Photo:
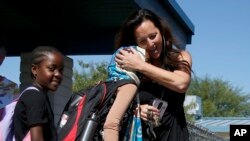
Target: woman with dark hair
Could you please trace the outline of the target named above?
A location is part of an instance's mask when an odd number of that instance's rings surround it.
[[[116,47],[135,45],[144,48],[149,53],[150,63],[143,61],[138,54],[133,48],[122,50],[116,56],[116,61],[122,68],[136,71],[142,74],[143,76],[139,90],[141,103],[141,117],[143,121],[143,127],[142,129],[144,141],[154,140],[161,141],[185,141],[189,140],[189,136],[184,112],[183,104],[185,97],[185,93],[190,83],[191,77],[191,68],[192,62],[191,55],[186,51],[174,46],[177,45],[168,26],[155,14],[151,10],[141,9],[134,12],[126,19],[116,37],[115,44]]]

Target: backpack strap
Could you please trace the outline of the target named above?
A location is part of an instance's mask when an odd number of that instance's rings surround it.
[[[34,90],[39,91],[39,89],[33,86],[30,86],[28,87],[21,92],[17,99],[19,99],[23,93],[27,91],[28,90]]]
[[[108,96],[109,97],[112,93],[116,93],[116,92],[118,88],[119,87],[120,87],[126,84],[137,84],[133,81],[135,80],[130,79],[132,80],[127,80],[123,79],[125,80],[109,81],[102,81],[97,85],[101,85],[102,89],[100,89],[104,92],[100,93],[103,95],[100,98],[100,100],[99,105],[97,110],[100,110],[102,107],[105,101],[105,100],[110,99],[106,97]]]
[[[107,94],[107,88],[106,83],[103,82],[101,85],[103,86],[103,93],[101,94],[103,94],[100,100],[100,105],[99,103],[98,111],[102,106],[104,101]]]

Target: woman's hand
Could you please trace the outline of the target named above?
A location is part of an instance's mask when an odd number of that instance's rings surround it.
[[[138,53],[135,49],[131,47],[132,48],[127,48],[120,50],[120,51],[116,56],[115,60],[118,64],[119,66],[120,64],[121,68],[128,70],[134,70],[134,71],[138,70],[138,69],[142,64],[144,62]]]
[[[160,113],[158,109],[157,108],[147,104],[143,104],[145,105],[140,105],[140,109],[141,119],[145,121],[149,121],[148,120],[153,118],[155,116],[160,116]]]

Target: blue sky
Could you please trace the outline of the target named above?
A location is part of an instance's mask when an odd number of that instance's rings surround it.
[[[250,61],[250,7],[249,9],[250,1],[248,0],[240,0],[236,1],[232,0],[211,0],[207,1],[193,0],[176,0],[177,2],[195,26],[195,34],[192,38],[192,44],[187,46],[187,50],[191,53],[193,60],[193,69],[196,75],[200,77],[208,76],[214,78],[218,78],[230,82],[232,86],[242,88],[243,92],[250,93]],[[19,84],[19,75],[20,71],[19,66],[20,61],[19,57],[7,57],[4,63],[0,68],[0,75],[3,75]],[[71,56],[75,61],[74,67],[77,68],[77,60],[82,60],[86,62],[109,61],[110,56],[105,55],[103,56]]]
[[[250,0],[240,0],[236,1],[230,0],[211,0],[207,1],[193,0],[177,0],[180,6],[193,23],[195,26],[195,34],[192,39],[192,44],[187,46],[187,50],[189,50],[192,55],[193,63],[193,69],[197,76],[203,76],[207,75],[212,77],[219,78],[230,82],[234,86],[242,88],[244,92],[250,93],[250,74],[249,76],[250,68],[249,58],[250,50],[250,8],[249,10]]]

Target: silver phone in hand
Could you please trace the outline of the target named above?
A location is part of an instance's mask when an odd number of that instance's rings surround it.
[[[168,104],[167,102],[157,98],[153,101],[153,106],[157,108],[160,112],[160,119],[163,117],[164,113],[167,108]]]

